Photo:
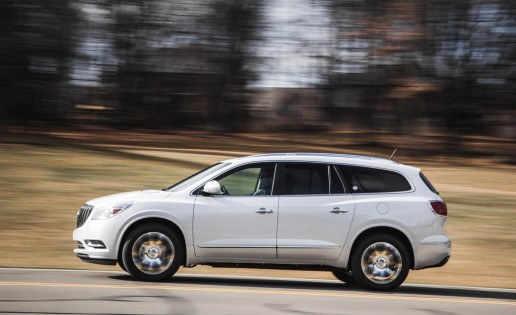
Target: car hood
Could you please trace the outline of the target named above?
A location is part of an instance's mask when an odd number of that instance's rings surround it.
[[[94,199],[85,203],[94,206],[104,206],[116,203],[125,202],[139,201],[151,199],[156,200],[160,200],[171,194],[167,191],[155,190],[143,190],[141,191],[135,191],[119,193],[105,196]]]

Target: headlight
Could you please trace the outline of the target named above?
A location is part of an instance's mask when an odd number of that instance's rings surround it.
[[[104,220],[112,217],[124,211],[130,207],[135,203],[133,202],[125,202],[116,204],[113,205],[96,208],[95,209],[92,215],[91,219],[94,220]]]

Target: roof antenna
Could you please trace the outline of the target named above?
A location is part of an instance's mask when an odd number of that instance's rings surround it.
[[[397,148],[395,148],[389,159],[390,160],[392,160],[397,150]]]

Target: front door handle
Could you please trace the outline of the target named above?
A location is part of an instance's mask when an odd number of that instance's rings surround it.
[[[346,213],[349,211],[345,209],[341,209],[340,207],[336,207],[331,210],[329,211],[332,213],[338,214],[339,213]]]
[[[273,210],[267,210],[267,209],[262,207],[262,208],[259,209],[255,211],[256,213],[261,214],[273,213]]]

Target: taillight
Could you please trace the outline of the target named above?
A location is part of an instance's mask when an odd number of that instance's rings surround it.
[[[428,204],[430,204],[430,206],[435,213],[442,216],[447,216],[447,207],[445,202],[439,201],[432,201]]]

